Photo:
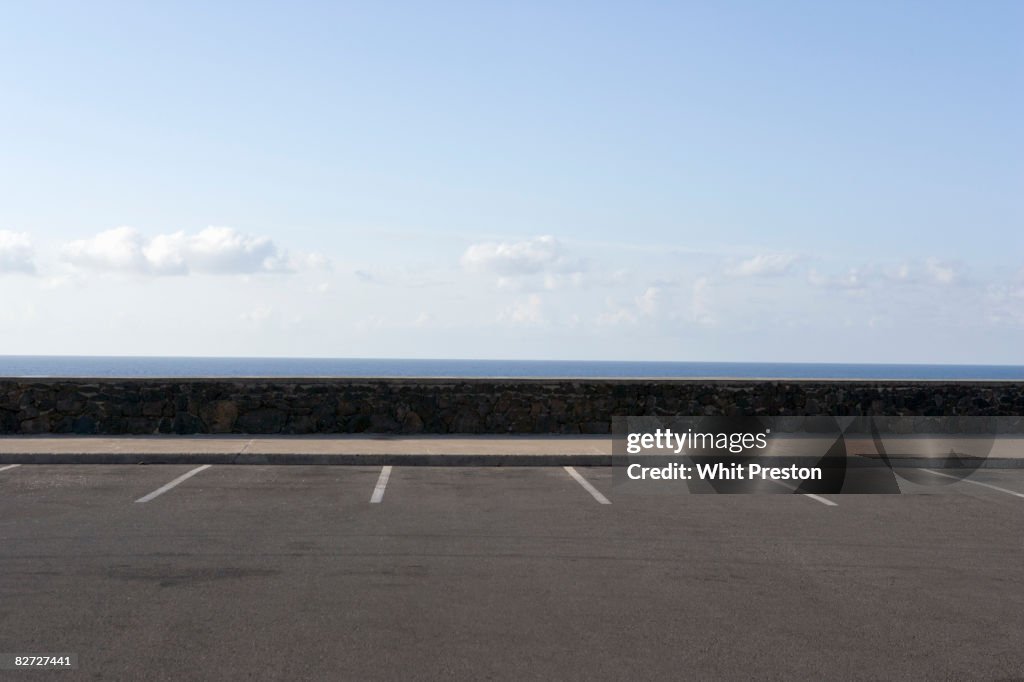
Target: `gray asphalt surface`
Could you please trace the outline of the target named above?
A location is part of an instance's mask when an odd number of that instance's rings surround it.
[[[580,468],[577,472],[612,502],[604,505],[563,469],[394,467],[379,505],[370,503],[381,467],[211,466],[146,503],[134,502],[195,467],[181,466],[25,465],[0,471],[0,652],[74,652],[80,660],[77,671],[0,671],[1,679],[175,680],[190,679],[501,679],[1024,679],[1024,497],[1024,470],[979,470],[970,478],[1005,490],[970,484],[908,486],[906,495],[686,495],[669,486],[633,491],[614,485],[610,468]]]

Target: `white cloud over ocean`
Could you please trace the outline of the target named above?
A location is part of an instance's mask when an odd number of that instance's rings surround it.
[[[14,272],[31,274],[36,271],[34,260],[34,250],[30,238],[26,233],[0,230],[0,273],[9,272]]]
[[[564,243],[552,236],[546,235],[530,239],[511,242],[485,242],[474,244],[468,247],[461,258],[462,265],[470,271],[491,273],[503,277],[558,273],[576,271],[581,267],[569,258]]]
[[[789,273],[795,264],[799,262],[800,258],[797,254],[787,253],[770,253],[766,254],[758,254],[726,269],[727,274],[738,277],[777,276]]]
[[[126,226],[103,231],[90,238],[74,240],[62,245],[61,254],[63,260],[77,267],[104,272],[119,272],[159,276],[198,274],[222,275],[293,272],[299,270],[325,268],[330,263],[324,256],[317,254],[290,255],[268,237],[248,235],[228,227],[209,227],[192,234],[181,231],[148,237],[135,228]]]

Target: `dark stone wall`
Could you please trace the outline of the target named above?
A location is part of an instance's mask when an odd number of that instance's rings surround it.
[[[292,434],[376,432],[385,433],[609,433],[611,416],[642,415],[931,415],[1024,416],[1024,382],[977,382],[693,380],[395,379],[0,379],[0,434],[76,433],[83,434],[231,433]]]

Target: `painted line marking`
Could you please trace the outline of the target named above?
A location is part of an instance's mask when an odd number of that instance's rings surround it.
[[[370,503],[381,503],[383,499],[386,487],[392,471],[392,466],[386,465],[382,467],[381,472],[375,486],[374,490],[370,499]]]
[[[15,468],[15,467],[22,466],[19,464],[10,464],[12,465],[0,466],[0,471],[3,471]]]
[[[154,491],[136,500],[135,503],[144,503],[148,502],[178,485],[191,477],[208,468],[213,465],[207,464],[195,468],[180,476]]]
[[[807,493],[800,493],[804,496],[808,497],[821,503],[827,506],[837,506],[837,503],[815,494]]]
[[[1006,493],[1020,498],[1024,498],[1024,493],[1014,491],[986,483],[972,480],[968,478],[962,478],[955,476],[928,469],[922,469],[935,475],[958,480],[963,482],[970,483]]]
[[[827,506],[838,506],[837,503],[821,496],[809,493],[797,493],[797,489],[777,480],[770,481],[782,486],[795,493],[812,499]]]
[[[607,498],[571,466],[565,466],[564,468],[567,473],[573,478],[601,504],[611,504],[611,501]]]

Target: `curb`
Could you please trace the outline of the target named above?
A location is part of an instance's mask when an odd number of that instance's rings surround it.
[[[101,465],[134,464],[294,465],[365,466],[438,466],[483,467],[612,466],[612,455],[592,454],[567,455],[519,454],[398,454],[316,453],[0,453],[0,464],[45,464],[68,465],[88,464]]]

